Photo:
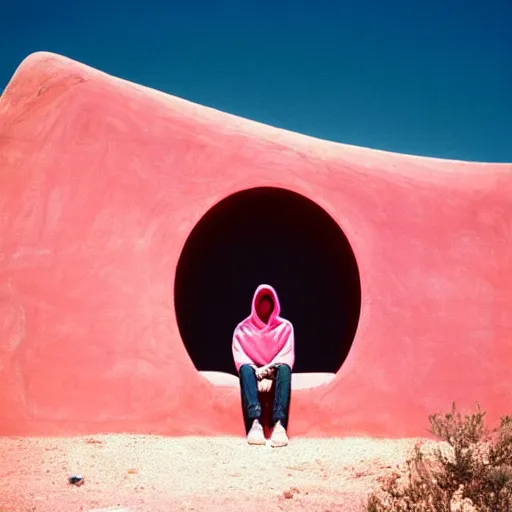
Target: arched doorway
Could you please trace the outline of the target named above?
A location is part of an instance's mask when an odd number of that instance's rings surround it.
[[[296,358],[295,372],[337,372],[348,354],[358,325],[361,303],[360,279],[356,259],[347,239],[336,222],[316,203],[296,193],[278,188],[254,188],[237,193],[221,201],[207,212],[194,228],[186,242],[177,266],[175,285],[175,305],[179,330],[188,352],[198,371],[235,373],[231,350],[232,333],[238,322],[249,315],[253,293],[258,284],[265,283],[275,286],[280,298],[283,316],[295,324]]]

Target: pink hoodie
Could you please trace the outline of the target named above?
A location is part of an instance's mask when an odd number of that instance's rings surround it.
[[[235,365],[238,372],[243,364],[262,366],[272,363],[288,364],[292,369],[295,359],[293,326],[289,321],[279,317],[280,309],[280,303],[275,289],[268,285],[260,285],[256,290],[253,297],[251,315],[244,320],[236,327],[233,337],[232,348]],[[264,323],[259,317],[256,311],[256,306],[263,295],[269,295],[273,298],[274,308],[270,316],[268,323]]]

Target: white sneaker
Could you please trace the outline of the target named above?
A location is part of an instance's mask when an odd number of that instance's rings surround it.
[[[252,422],[253,423],[247,437],[248,444],[253,445],[266,445],[266,440],[264,434],[263,427],[257,419]]]
[[[281,447],[287,446],[289,441],[286,431],[279,420],[275,425],[271,438],[271,446],[276,448]]]

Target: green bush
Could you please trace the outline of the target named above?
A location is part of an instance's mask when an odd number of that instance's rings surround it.
[[[380,489],[370,494],[365,506],[366,512],[503,512],[512,511],[512,417],[508,416],[502,417],[498,427],[490,431],[484,423],[485,414],[477,403],[475,412],[463,416],[458,412],[454,403],[451,412],[444,414],[434,414],[429,417],[430,431],[440,440],[432,447],[426,442],[416,446],[414,454],[406,463],[405,467],[384,478]]]

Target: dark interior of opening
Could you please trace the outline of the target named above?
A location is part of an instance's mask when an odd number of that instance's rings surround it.
[[[231,351],[232,334],[237,324],[250,314],[253,294],[258,285],[264,283],[275,287],[281,302],[281,315],[294,324],[296,355],[295,372],[337,372],[348,354],[358,325],[361,302],[360,278],[355,257],[348,241],[338,225],[323,209],[303,196],[278,188],[257,188],[234,194],[219,203],[206,213],[190,234],[178,262],[175,283],[175,305],[179,330],[192,361],[198,371],[218,371],[236,374]]]

